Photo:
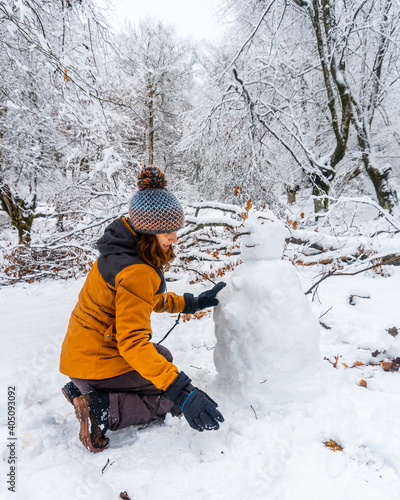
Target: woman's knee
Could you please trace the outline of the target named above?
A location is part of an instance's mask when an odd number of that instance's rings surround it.
[[[70,379],[74,384],[80,391],[82,394],[86,394],[94,390],[94,389],[90,383],[90,380],[80,379],[70,377]]]

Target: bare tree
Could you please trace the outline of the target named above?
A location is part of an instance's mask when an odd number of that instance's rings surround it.
[[[180,39],[176,35],[173,27],[162,24],[151,19],[148,19],[139,24],[138,28],[127,27],[119,39],[119,49],[117,55],[117,63],[120,76],[113,86],[113,93],[123,95],[123,101],[131,110],[130,140],[138,157],[148,164],[158,164],[165,169],[177,163],[174,148],[182,132],[182,114],[190,108],[190,87],[192,76],[192,50],[188,42]]]
[[[297,4],[305,9],[311,21],[325,82],[328,106],[331,113],[331,123],[337,139],[337,147],[334,155],[343,158],[346,150],[345,144],[350,123],[354,126],[365,170],[373,184],[379,204],[390,212],[397,203],[397,195],[390,186],[388,180],[390,169],[381,167],[375,159],[373,137],[373,121],[378,107],[382,105],[388,90],[398,77],[392,73],[399,36],[400,15],[398,2],[390,0],[371,0],[342,2],[335,0],[313,0],[309,2],[295,0]],[[338,96],[341,107],[341,125],[338,119],[336,96]]]
[[[19,242],[29,246],[31,239],[30,233],[34,219],[39,216],[38,208],[67,185],[89,177],[88,164],[104,148],[104,119],[101,115],[102,103],[96,84],[97,64],[105,27],[97,13],[91,0],[83,2],[49,2],[4,0],[0,2],[0,61],[1,65],[0,96],[0,188],[1,206],[18,232]]]
[[[327,127],[327,112],[322,106],[320,97],[323,85],[309,30],[304,25],[298,12],[284,1],[275,0],[268,2],[230,2],[228,6],[238,12],[240,32],[244,40],[225,61],[223,74],[219,70],[219,87],[225,81],[225,88],[215,101],[202,129],[206,144],[209,133],[214,134],[222,128],[224,136],[215,141],[215,159],[228,157],[224,166],[232,188],[240,187],[240,191],[259,203],[276,204],[281,192],[285,191],[292,199],[301,184],[307,179],[314,189],[316,213],[324,209],[327,198],[321,200],[320,194],[328,193],[335,174],[335,167],[343,157],[339,150],[347,140],[349,127],[348,120],[344,116],[344,136],[337,138],[337,147],[333,149],[331,144],[334,134]]]
[[[287,1],[283,0],[245,1],[230,0],[226,2],[229,13],[238,19],[235,28],[236,42],[226,60],[223,73],[219,72],[218,89],[224,84],[201,128],[203,141],[208,149],[208,158],[213,154],[213,170],[219,159],[224,159],[219,169],[225,171],[224,180],[230,180],[230,191],[234,185],[251,192],[253,199],[264,200],[268,191],[293,193],[307,179],[314,196],[314,207],[317,214],[328,210],[329,198],[338,183],[342,185],[361,173],[360,160],[373,183],[379,203],[390,210],[396,204],[396,196],[387,183],[389,169],[378,166],[374,153],[376,128],[373,121],[377,110],[390,106],[391,90],[399,85],[395,71],[399,22],[398,6],[390,0],[340,1],[333,0]],[[210,168],[204,164],[204,171],[210,176]]]

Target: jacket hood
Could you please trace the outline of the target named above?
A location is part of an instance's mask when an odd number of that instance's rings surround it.
[[[97,245],[100,255],[97,261],[98,269],[103,279],[114,288],[116,282],[116,277],[122,270],[135,264],[146,264],[151,267],[153,267],[142,259],[137,252],[137,238],[136,234],[129,224],[127,218],[121,217],[110,224],[106,229],[103,236],[98,240]],[[156,294],[163,293],[166,287],[163,273],[161,269],[154,268],[160,279],[160,286]]]
[[[102,256],[107,256],[113,254],[126,254],[137,255],[136,246],[137,241],[134,231],[129,227],[128,222],[121,217],[112,222],[105,230],[104,235],[98,240],[97,245],[99,251]]]

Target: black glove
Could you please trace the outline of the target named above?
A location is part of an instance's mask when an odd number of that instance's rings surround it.
[[[194,429],[201,432],[204,430],[217,430],[219,427],[219,423],[224,421],[222,414],[216,409],[218,405],[205,393],[192,385],[190,380],[184,372],[180,373],[173,383],[164,393],[164,397],[174,402],[171,412],[174,416],[179,415],[183,413],[190,426]]]
[[[198,297],[194,297],[194,295],[189,293],[185,293],[184,297],[186,304],[185,308],[182,312],[185,314],[193,314],[199,310],[218,305],[219,301],[216,296],[219,291],[226,286],[227,283],[221,282],[216,285],[210,290],[201,293]]]

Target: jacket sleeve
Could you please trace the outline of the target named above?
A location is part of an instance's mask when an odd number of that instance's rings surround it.
[[[155,348],[149,341],[152,335],[150,318],[154,305],[154,296],[160,284],[160,279],[156,272],[149,266],[145,264],[137,264],[126,268],[117,276],[115,305],[116,309],[116,339],[120,355],[137,371],[146,379],[151,381],[157,388],[164,390],[174,381],[179,372],[175,365],[167,361]]]
[[[183,296],[176,295],[175,293],[170,292],[168,293],[160,294],[155,296],[156,303],[153,309],[155,313],[161,312],[176,313],[181,312],[185,309],[186,304],[185,300]]]

